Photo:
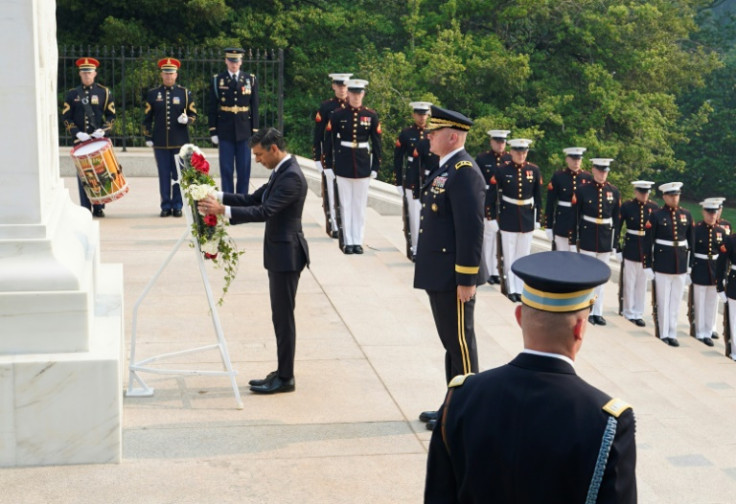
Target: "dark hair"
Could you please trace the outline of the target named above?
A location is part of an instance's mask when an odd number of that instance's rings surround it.
[[[282,133],[278,130],[270,126],[269,128],[260,130],[254,133],[249,140],[249,145],[252,149],[255,145],[259,145],[266,150],[270,150],[271,145],[276,145],[280,151],[285,151],[285,140]]]

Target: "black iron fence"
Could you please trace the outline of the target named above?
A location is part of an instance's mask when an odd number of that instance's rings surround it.
[[[194,97],[199,118],[192,126],[190,135],[193,142],[202,144],[209,141],[207,113],[212,105],[209,101],[209,87],[212,81],[212,76],[225,70],[224,53],[220,50],[205,48],[168,48],[63,46],[59,48],[58,93],[59,110],[62,109],[66,92],[80,84],[78,70],[75,65],[76,58],[87,56],[100,60],[96,82],[109,87],[114,98],[117,116],[110,136],[115,145],[125,149],[131,146],[144,146],[144,139],[140,128],[143,120],[144,98],[146,91],[161,84],[157,62],[161,57],[172,56],[182,61],[177,83],[189,89]],[[259,118],[261,127],[274,126],[283,131],[283,103],[284,57],[283,50],[256,50],[248,49],[244,57],[241,71],[256,74],[259,87]],[[65,130],[60,119],[60,145],[72,145],[73,140]]]

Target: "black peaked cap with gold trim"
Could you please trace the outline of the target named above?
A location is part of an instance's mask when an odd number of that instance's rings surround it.
[[[599,259],[572,252],[560,251],[549,251],[529,255],[516,260],[511,267],[512,271],[524,281],[521,301],[528,306],[544,311],[555,312],[574,312],[591,306],[595,301],[595,287],[608,281],[612,270]]]
[[[431,117],[425,130],[430,131],[446,128],[450,128],[468,132],[473,124],[474,124],[472,120],[460,113],[432,105],[431,108]]]

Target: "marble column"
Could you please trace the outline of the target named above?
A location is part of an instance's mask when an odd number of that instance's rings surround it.
[[[0,466],[118,462],[121,456],[123,329],[122,265],[100,263],[99,227],[87,210],[73,204],[59,174],[57,79],[58,56],[54,0],[19,0],[2,2],[0,21],[0,136],[0,248]]]

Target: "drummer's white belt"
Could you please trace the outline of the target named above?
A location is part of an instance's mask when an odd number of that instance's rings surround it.
[[[415,157],[410,156],[407,158],[408,162],[413,162],[414,158]]]
[[[694,253],[693,252],[693,256],[696,258],[706,260],[716,260],[717,258],[717,256],[711,256],[706,254]]]
[[[559,201],[557,202],[558,206],[567,207],[571,207],[572,205],[573,204],[569,201]]]
[[[641,230],[638,230],[628,229],[625,231],[629,234],[635,235],[638,236],[643,236],[645,235],[645,231]]]
[[[731,265],[730,268],[731,270],[736,271],[736,265]]]
[[[344,147],[352,148],[354,149],[361,148],[368,149],[369,147],[369,142],[353,142],[341,141],[340,144]]]
[[[601,225],[605,224],[608,225],[612,225],[612,219],[611,217],[607,218],[598,218],[585,215],[583,215],[583,220]]]
[[[688,242],[685,240],[678,241],[674,241],[659,239],[655,239],[655,243],[667,246],[675,247],[679,246],[680,247],[684,247],[688,246]]]
[[[514,199],[504,195],[502,195],[502,199],[507,202],[513,204],[521,206],[528,205],[532,205],[534,202],[534,198],[522,199]]]
[[[221,106],[220,105],[219,110],[225,112],[230,112],[235,113],[246,112],[250,109],[249,108],[248,106]]]

